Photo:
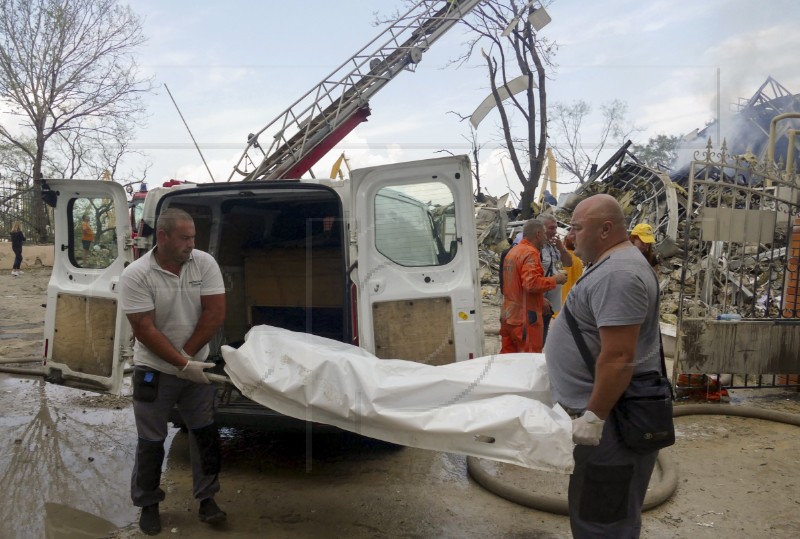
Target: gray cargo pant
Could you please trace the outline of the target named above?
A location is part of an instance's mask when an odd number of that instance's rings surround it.
[[[605,423],[600,445],[596,446],[577,445],[574,450],[575,468],[570,478],[568,496],[571,530],[575,539],[593,538],[634,539],[640,537],[642,505],[656,460],[658,451],[643,456],[630,450],[619,437],[613,413]]]
[[[216,399],[216,386],[212,384],[206,385],[194,383],[169,374],[158,373],[155,399],[149,402],[137,400],[135,387],[133,407],[138,437],[137,451],[131,479],[131,497],[135,506],[143,507],[163,501],[165,494],[160,487],[160,476],[164,453],[163,445],[168,433],[168,420],[171,410],[176,406],[188,430],[193,482],[193,493],[195,498],[200,500],[212,497],[219,491],[218,468],[209,474],[208,462],[203,466],[203,456],[208,452],[208,447],[218,440],[213,422]],[[153,371],[148,368],[137,366],[135,370]],[[198,436],[205,439],[198,445]],[[135,385],[137,375],[135,371],[133,380]],[[200,450],[203,445],[206,451]],[[218,461],[219,455],[214,455]]]

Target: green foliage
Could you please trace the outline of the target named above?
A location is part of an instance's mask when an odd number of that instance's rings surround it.
[[[677,158],[681,137],[672,135],[657,135],[656,137],[650,138],[645,145],[633,145],[631,150],[634,156],[643,164],[654,169],[669,169]]]

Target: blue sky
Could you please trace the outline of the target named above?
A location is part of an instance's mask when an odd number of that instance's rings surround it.
[[[553,21],[541,31],[560,46],[548,89],[549,102],[588,101],[598,112],[602,103],[618,98],[629,103],[629,119],[644,130],[634,142],[642,143],[655,134],[685,134],[715,119],[718,72],[723,124],[732,102],[751,96],[770,74],[794,93],[800,93],[800,76],[796,51],[800,50],[800,10],[794,0],[766,0],[759,4],[737,0],[675,1],[610,0],[602,2],[555,0],[547,8]],[[138,61],[158,86],[168,85],[218,181],[225,181],[244,148],[247,133],[259,130],[380,32],[373,24],[376,12],[386,15],[403,6],[401,0],[286,1],[197,1],[132,0],[129,5],[145,19],[145,32],[149,40]],[[463,50],[464,30],[457,27],[433,46],[414,73],[402,73],[371,101],[372,115],[314,170],[317,176],[327,176],[332,161],[344,149],[353,168],[440,155],[438,149],[467,154],[467,127],[448,111],[469,115],[487,94],[488,86],[484,70],[473,65],[456,69],[445,65]],[[150,117],[147,128],[139,131],[135,145],[150,156],[150,185],[172,178],[209,182],[208,175],[164,87],[146,100]],[[484,185],[493,196],[508,191],[497,150],[487,149],[480,154]],[[496,117],[490,114],[479,127],[479,138],[486,143],[496,139]],[[589,143],[596,139],[591,120],[582,138]]]

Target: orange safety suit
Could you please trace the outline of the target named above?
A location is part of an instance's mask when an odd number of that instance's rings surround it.
[[[504,274],[504,301],[500,316],[501,322],[500,334],[502,342],[501,353],[532,352],[541,353],[543,346],[543,325],[542,314],[544,303],[544,293],[555,288],[557,284],[554,277],[545,277],[539,250],[524,238],[520,243],[509,251],[504,260],[502,270]]]
[[[81,222],[82,236],[82,241],[94,241],[94,232],[90,224],[86,222]]]

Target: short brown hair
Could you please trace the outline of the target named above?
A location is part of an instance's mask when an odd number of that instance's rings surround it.
[[[169,235],[176,227],[177,222],[182,221],[194,222],[192,216],[184,210],[177,208],[169,208],[160,214],[157,220],[156,230],[162,230]]]

